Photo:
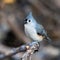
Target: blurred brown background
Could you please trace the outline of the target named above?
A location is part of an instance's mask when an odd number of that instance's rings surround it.
[[[57,52],[58,51],[54,49],[59,49],[57,50],[60,51],[60,0],[0,0],[0,43],[9,47],[17,47],[23,44],[31,42],[29,38],[27,38],[24,32],[23,22],[25,18],[28,14],[31,10],[32,11],[34,18],[43,25],[49,36],[52,40],[52,46],[45,47],[46,51],[47,50],[52,50],[50,51],[51,53],[55,50],[54,54],[55,53],[57,53]],[[52,60],[50,59],[54,60],[52,59],[56,60],[59,60],[60,58],[60,54],[58,53],[58,55],[53,54],[53,56],[49,53],[51,55],[47,56],[48,55],[47,51],[45,52],[47,53],[43,53],[44,50],[41,49],[40,54],[39,53],[36,57],[38,56],[39,56],[39,59],[37,57],[36,60],[40,60],[41,59],[42,60],[46,60],[42,58],[45,57],[43,58],[47,58],[47,60]],[[34,57],[33,55],[34,58],[36,58]],[[34,60],[33,58],[32,59]]]

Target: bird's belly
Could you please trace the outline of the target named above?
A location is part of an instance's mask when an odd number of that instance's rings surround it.
[[[35,29],[31,27],[32,28],[25,28],[25,33],[27,36],[28,37],[32,39],[33,40],[40,41],[44,38],[41,36],[37,35],[37,33]]]

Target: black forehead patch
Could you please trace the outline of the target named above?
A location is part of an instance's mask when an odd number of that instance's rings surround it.
[[[29,20],[27,19],[23,20],[25,21]]]

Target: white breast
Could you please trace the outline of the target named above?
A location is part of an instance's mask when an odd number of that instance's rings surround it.
[[[25,31],[25,35],[26,33],[27,37],[31,38],[32,40],[36,40],[40,41],[44,38],[41,36],[37,35],[37,33],[34,27],[30,25],[24,25]]]

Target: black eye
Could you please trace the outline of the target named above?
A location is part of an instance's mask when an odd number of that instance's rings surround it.
[[[30,19],[29,22],[31,21]]]

